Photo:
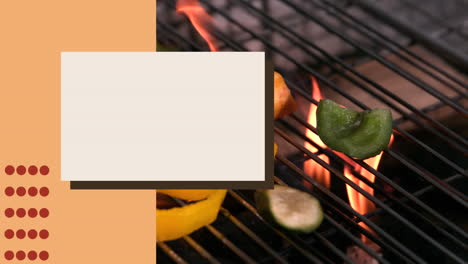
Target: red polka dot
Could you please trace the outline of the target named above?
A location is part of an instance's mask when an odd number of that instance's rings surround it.
[[[41,187],[39,191],[41,196],[45,197],[48,196],[49,192],[49,189],[46,187]]]
[[[49,232],[46,230],[41,230],[39,233],[40,238],[43,239],[47,239],[49,236]]]
[[[38,254],[36,253],[38,252],[33,251],[29,251],[28,255],[28,259],[30,260],[34,260],[37,259]]]
[[[15,235],[13,230],[9,229],[7,229],[4,233],[5,237],[8,239],[12,239],[14,236]]]
[[[39,214],[42,218],[45,218],[49,216],[49,210],[45,208],[41,208],[43,209],[40,209]]]
[[[43,175],[47,175],[49,172],[49,168],[46,166],[41,166],[40,169],[40,173]]]
[[[16,215],[21,218],[23,218],[26,214],[26,210],[23,208],[18,208],[16,211]]]
[[[28,190],[28,194],[33,197],[37,195],[38,193],[38,189],[35,187],[30,187]]]
[[[32,229],[28,231],[28,236],[30,239],[34,239],[36,238],[38,234],[36,230]]]
[[[9,218],[13,217],[15,213],[13,209],[11,208],[7,208],[5,211],[5,216]]]
[[[26,194],[26,189],[23,187],[19,187],[16,189],[16,193],[17,195],[22,197],[23,196]]]
[[[26,172],[26,167],[22,165],[21,165],[16,168],[16,172],[20,175],[24,175]]]
[[[5,195],[9,196],[13,196],[15,192],[14,188],[12,187],[9,187],[5,188]]]
[[[26,233],[25,230],[21,229],[19,229],[18,231],[17,229],[16,236],[16,237],[20,239],[24,239],[26,237]]]
[[[4,255],[5,259],[8,260],[12,260],[14,257],[14,252],[9,250],[5,252]]]
[[[33,166],[29,166],[28,171],[29,174],[32,175],[36,175],[38,171],[38,168],[36,166],[32,165]]]
[[[11,175],[14,174],[15,170],[15,168],[13,166],[9,165],[5,167],[5,172],[7,175]]]
[[[26,257],[26,253],[23,251],[21,250],[16,253],[16,258],[19,260],[24,260]]]
[[[38,213],[37,209],[33,208],[30,208],[28,211],[28,216],[32,218],[35,218],[38,214]]]
[[[39,254],[39,258],[42,260],[47,260],[49,257],[49,255],[47,251],[41,251]]]

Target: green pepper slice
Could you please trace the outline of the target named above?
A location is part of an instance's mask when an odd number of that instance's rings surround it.
[[[379,154],[389,143],[392,132],[392,120],[391,111],[387,109],[374,109],[370,111],[359,112],[344,108],[330,100],[326,99],[320,101],[317,110],[317,132],[323,142],[332,149],[341,152],[358,159],[365,159]]]

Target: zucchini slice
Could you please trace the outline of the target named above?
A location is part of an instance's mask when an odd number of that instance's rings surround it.
[[[305,233],[311,232],[320,226],[323,219],[323,212],[319,201],[311,195],[305,192],[289,187],[279,185],[275,185],[274,189],[262,190],[257,190],[255,194],[256,207],[259,212],[265,219],[274,223],[290,231]]]

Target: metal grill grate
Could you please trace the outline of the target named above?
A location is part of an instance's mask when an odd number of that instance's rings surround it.
[[[467,52],[446,36],[453,34],[465,39],[467,15],[462,12],[456,16],[447,11],[435,14],[411,0],[381,1],[377,4],[361,1],[226,0],[222,1],[200,1],[220,24],[211,30],[222,50],[244,51],[264,49],[274,61],[277,70],[285,75],[287,83],[297,99],[307,103],[318,104],[310,95],[308,76],[315,76],[323,89],[346,105],[363,109],[373,108],[373,102],[391,109],[396,117],[394,124],[395,145],[385,151],[381,167],[378,171],[361,161],[356,162],[377,177],[374,183],[357,173],[353,175],[374,189],[376,195],[371,195],[344,175],[341,168],[349,163],[330,151],[319,146],[305,135],[305,130],[316,131],[299,112],[275,122],[275,140],[288,151],[279,153],[275,169],[276,183],[290,185],[313,194],[320,200],[326,213],[322,226],[310,235],[291,234],[268,224],[256,213],[251,191],[230,191],[216,222],[180,240],[163,243],[158,241],[158,261],[173,261],[179,263],[342,263],[355,263],[356,259],[346,250],[354,245],[381,263],[464,263],[468,257],[467,210],[467,129],[467,78],[454,67],[468,67]],[[207,49],[184,17],[174,12],[175,2],[171,0],[159,0],[158,5],[158,41],[185,50],[199,51]],[[303,172],[302,163],[310,158],[331,172],[335,188],[329,190]],[[346,183],[374,203],[377,209],[365,215],[360,214],[351,208],[342,190]],[[386,3],[396,10],[410,10],[425,19],[408,27],[408,22],[388,14],[382,17],[379,11]],[[417,93],[406,93],[371,75],[363,66],[381,67],[396,82],[412,88]],[[412,102],[414,96],[431,98],[430,104],[421,108]],[[445,109],[450,118],[441,120],[433,114]],[[319,150],[314,154],[303,147],[305,140]],[[412,27],[424,28],[427,34],[412,34]],[[331,159],[330,165],[317,156],[324,153]],[[461,0],[453,0],[453,5],[466,7],[467,3]],[[420,48],[415,49],[416,45],[433,50],[438,57]],[[364,222],[372,229],[372,233],[361,227],[359,222]],[[367,236],[373,243],[361,242],[361,234]],[[304,28],[313,28],[313,35],[304,34]],[[374,101],[369,101],[358,96],[363,93]],[[304,181],[308,182],[314,188],[306,188]],[[441,58],[450,63],[453,67],[446,65]],[[335,43],[336,47],[329,48],[329,43]],[[273,10],[281,7],[281,13]]]

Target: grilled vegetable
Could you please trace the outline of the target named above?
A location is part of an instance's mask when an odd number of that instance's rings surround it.
[[[314,197],[309,194],[293,188],[279,185],[275,185],[273,190],[257,190],[255,194],[256,207],[259,212],[265,219],[286,229],[292,231],[304,233],[307,233],[312,231],[319,227],[323,218],[323,213],[319,201]]]
[[[291,113],[296,111],[297,107],[296,103],[293,98],[288,87],[287,86],[282,76],[278,73],[274,71],[274,119],[278,119]]]
[[[177,239],[189,234],[204,226],[213,222],[216,218],[227,191],[225,190],[216,190],[204,200],[183,206],[169,209],[156,209],[156,237],[157,241],[164,241]]]
[[[162,190],[158,190],[158,192],[169,195],[173,197],[189,201],[195,201],[204,199],[216,191],[217,190],[207,189],[160,189]]]
[[[348,109],[342,107],[330,100],[320,100],[317,111],[317,131],[320,138],[326,145],[334,150],[345,153],[349,156],[360,159],[365,159],[379,154],[389,143],[392,132],[392,118],[390,110],[386,109],[374,109],[370,111],[358,112]]]

